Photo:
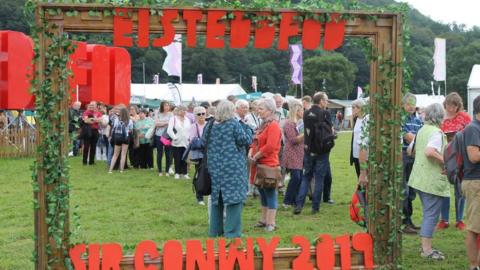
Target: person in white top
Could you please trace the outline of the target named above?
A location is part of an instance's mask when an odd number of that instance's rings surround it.
[[[362,128],[365,122],[365,116],[364,107],[367,103],[365,99],[360,98],[353,101],[352,104],[352,116],[356,119],[355,122],[352,137],[351,153],[352,153],[351,165],[354,165],[357,177],[358,178],[360,174],[360,165],[359,161],[361,136],[362,134]]]
[[[187,168],[187,164],[182,158],[185,151],[188,145],[189,133],[191,125],[190,120],[186,117],[186,113],[187,109],[184,105],[180,105],[175,108],[174,115],[169,121],[167,132],[171,139],[172,137],[172,150],[174,161],[175,179],[179,179],[181,174],[185,179],[189,179]]]
[[[258,110],[258,105],[259,101],[258,100],[254,100],[254,101],[250,103],[250,113],[245,117],[246,123],[247,125],[251,127],[253,131],[256,131],[261,124],[261,120],[259,116],[258,115],[257,108]]]

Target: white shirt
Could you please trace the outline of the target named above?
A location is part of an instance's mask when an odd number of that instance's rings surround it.
[[[443,139],[442,132],[439,131],[434,133],[429,137],[427,144],[427,148],[428,147],[434,148],[437,152],[441,153],[443,146]]]
[[[178,116],[175,116],[170,118],[168,126],[167,131],[169,135],[172,139],[172,146],[179,147],[185,147],[185,149],[188,145],[189,134],[191,125],[190,120],[185,116],[183,121],[179,120]],[[175,127],[176,133],[172,132]]]

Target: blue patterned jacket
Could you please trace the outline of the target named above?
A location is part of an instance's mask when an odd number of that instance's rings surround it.
[[[213,205],[218,205],[220,192],[224,204],[236,204],[245,201],[248,188],[248,182],[246,158],[246,146],[251,145],[253,132],[246,124],[241,123],[235,119],[231,119],[224,122],[213,124],[208,144],[207,155],[207,164],[212,182],[212,187],[211,200]],[[208,133],[208,126],[203,133],[204,141]]]

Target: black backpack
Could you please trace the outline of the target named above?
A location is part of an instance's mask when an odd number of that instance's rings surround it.
[[[311,142],[310,151],[311,152],[318,154],[328,153],[334,146],[335,134],[333,133],[332,126],[328,124],[327,119],[327,114],[322,110],[318,116],[317,114],[317,119],[313,125],[313,133],[311,138]]]

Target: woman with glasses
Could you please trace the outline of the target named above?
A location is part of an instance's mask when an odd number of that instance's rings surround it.
[[[200,156],[202,155],[201,153],[202,149],[191,149],[196,147],[193,142],[196,140],[201,139],[206,122],[206,110],[203,106],[198,106],[193,109],[193,113],[195,118],[195,122],[190,128],[189,136],[190,150],[192,154],[193,160],[190,160],[195,163],[195,170],[197,170],[201,160]],[[201,205],[205,205],[203,198],[203,196],[196,192],[197,203]],[[199,155],[194,155],[193,153],[197,154]]]

